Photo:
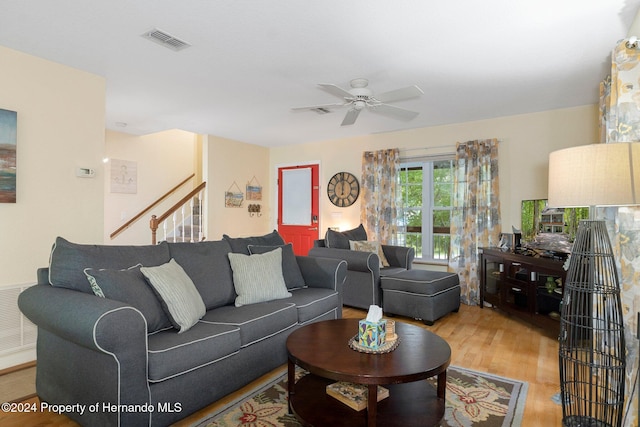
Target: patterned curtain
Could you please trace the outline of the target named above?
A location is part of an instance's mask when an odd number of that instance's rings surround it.
[[[461,301],[470,305],[477,305],[479,300],[478,248],[485,246],[498,246],[500,231],[500,218],[498,164],[498,140],[493,139],[472,141],[457,144],[454,166],[454,199],[452,205],[451,232],[451,245],[449,263],[450,270],[459,273],[461,287]]]
[[[396,195],[397,181],[400,165],[399,148],[371,152],[369,151],[363,153],[362,167],[361,210],[361,222],[366,229],[369,240],[378,241],[383,244],[395,244],[397,232],[396,216],[397,217]]]
[[[625,328],[625,341],[627,351],[625,389],[632,390],[636,387],[634,378],[638,373],[634,371],[640,357],[635,334],[637,314],[640,310],[640,287],[638,279],[640,275],[640,233],[637,219],[640,215],[640,206],[631,207],[610,207],[597,209],[597,218],[606,220],[620,279],[623,317]],[[600,85],[600,125],[601,143],[631,142],[640,141],[640,52],[638,48],[629,47],[626,40],[622,40],[613,49],[611,57],[611,75],[606,77]],[[627,414],[622,425],[629,427],[638,425],[638,400],[630,393],[626,393]]]

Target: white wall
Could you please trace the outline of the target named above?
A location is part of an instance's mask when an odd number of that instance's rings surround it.
[[[510,232],[512,226],[520,227],[520,204],[522,199],[547,198],[548,154],[555,150],[598,141],[598,109],[594,104],[580,107],[563,109],[471,122],[350,138],[274,148],[270,152],[270,164],[271,182],[275,184],[274,173],[276,165],[301,163],[321,159],[320,180],[320,217],[321,237],[328,227],[352,228],[360,224],[360,200],[348,208],[339,208],[332,205],[326,195],[326,185],[331,176],[340,171],[348,171],[360,178],[362,151],[399,147],[402,156],[453,153],[456,143],[475,139],[496,138],[501,141],[499,152],[501,216],[504,232]]]
[[[196,171],[195,165],[198,158],[197,135],[190,132],[178,130],[173,130],[141,136],[137,136],[111,131],[106,131],[106,156],[113,159],[136,162],[137,168],[137,194],[111,193],[111,163],[103,164],[105,201],[104,214],[105,225],[104,242],[108,244],[151,244],[151,231],[148,223],[152,215],[160,215],[200,183],[198,175],[178,191],[112,240],[110,234],[179,183]]]
[[[0,204],[0,287],[36,282],[36,268],[47,266],[52,243],[58,235],[77,242],[98,242],[102,240],[104,223],[103,208],[103,176],[101,164],[104,148],[105,96],[105,80],[101,77],[44,60],[0,46],[0,108],[17,111],[17,202],[13,204]],[[34,359],[35,351],[28,354],[0,354],[0,369]],[[97,170],[96,178],[77,178],[74,172],[78,166]]]

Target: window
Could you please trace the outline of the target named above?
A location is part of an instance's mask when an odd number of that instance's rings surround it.
[[[414,247],[417,260],[444,262],[449,259],[451,213],[453,194],[453,158],[445,159],[438,159],[414,161],[408,160],[401,162],[399,183],[398,244],[405,246]]]

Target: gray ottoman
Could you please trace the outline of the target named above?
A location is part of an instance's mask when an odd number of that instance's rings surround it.
[[[460,305],[460,291],[459,278],[456,273],[441,272],[411,269],[394,275],[380,278],[383,295],[382,301],[384,314],[393,314],[406,316],[422,320],[426,325],[432,325],[436,320],[453,311],[457,312]]]

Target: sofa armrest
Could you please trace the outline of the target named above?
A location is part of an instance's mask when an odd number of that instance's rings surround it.
[[[320,247],[315,247],[310,249],[308,255],[312,257],[319,257],[336,259],[346,261],[348,265],[348,270],[353,271],[372,272],[379,275],[380,263],[378,255],[374,253],[357,251],[345,249],[341,249]]]
[[[35,285],[25,290],[19,295],[18,304],[20,309],[34,324],[61,338],[90,349],[102,352],[130,351],[132,346],[139,345],[143,350],[146,346],[146,322],[141,312],[132,307],[120,302],[68,289],[52,287],[51,285]]]
[[[342,287],[346,277],[347,265],[345,261],[334,259],[305,256],[296,256],[297,261],[304,279],[305,283],[308,287],[325,288],[336,290],[342,294]]]
[[[415,252],[414,248],[410,247],[387,245],[382,245],[382,249],[391,267],[401,267],[409,270],[412,268],[412,264],[415,257]]]
[[[125,304],[78,291],[44,285],[35,285],[22,292],[18,299],[19,308],[38,328],[37,391],[41,399],[54,403],[79,403],[87,405],[104,402],[126,405],[142,405],[151,403],[147,373],[147,324],[141,312]],[[143,412],[99,411],[83,414],[82,425],[150,425],[150,414]]]

